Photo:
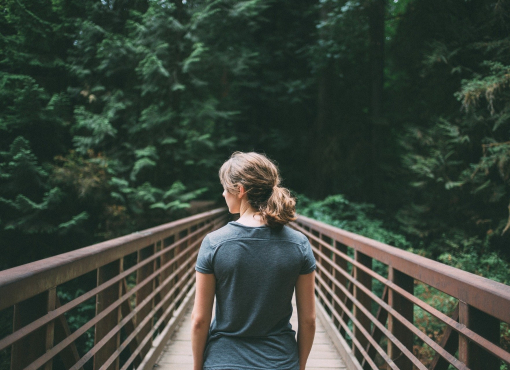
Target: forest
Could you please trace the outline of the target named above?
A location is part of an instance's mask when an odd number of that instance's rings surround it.
[[[285,183],[297,197],[300,213],[504,283],[510,283],[510,135],[510,2],[506,0],[205,0],[27,0],[3,0],[0,9],[0,270],[66,252],[182,217],[193,200],[223,201],[216,171],[235,150],[263,152],[278,163]]]
[[[278,164],[286,185],[296,197],[298,213],[509,285],[510,281],[510,0],[32,0],[1,0],[0,5],[0,271],[189,216],[193,205],[203,201],[224,205],[217,170],[233,151],[255,151],[264,153]],[[436,300],[446,313],[452,311],[450,299],[416,285],[416,295],[427,301]],[[69,318],[73,331],[94,314],[94,303]],[[417,315],[414,323],[436,340],[442,331]],[[426,364],[432,356],[424,345],[413,349]],[[66,302],[81,293],[73,288],[58,294]],[[0,333],[11,331],[11,317],[0,322]],[[502,326],[504,345],[508,348],[510,329]],[[0,356],[0,369],[8,369],[8,355]],[[90,335],[79,346],[90,349],[93,340]]]

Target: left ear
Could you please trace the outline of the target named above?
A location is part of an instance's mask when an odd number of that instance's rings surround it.
[[[243,185],[240,184],[238,187],[238,191],[239,191],[237,195],[240,200],[246,193],[246,191]]]

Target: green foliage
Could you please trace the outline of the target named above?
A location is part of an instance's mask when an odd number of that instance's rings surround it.
[[[0,204],[2,204],[2,210],[0,218],[0,227],[5,230],[16,230],[28,234],[62,232],[67,232],[87,218],[87,213],[83,212],[69,220],[55,224],[55,215],[61,205],[64,195],[59,187],[50,187],[48,173],[38,164],[27,140],[22,137],[17,137],[12,144],[8,152],[0,152],[1,161],[0,166]]]
[[[510,285],[510,271],[507,261],[501,258],[499,254],[493,251],[486,253],[480,253],[480,251],[472,247],[472,250],[466,249],[459,251],[461,252],[445,253],[440,255],[439,260],[444,263],[463,270],[482,276],[489,278],[507,285]]]
[[[96,311],[96,298],[94,297],[77,306],[75,309],[65,313],[65,317],[71,333],[75,331],[94,318]],[[81,336],[80,336],[76,342],[77,347],[84,353],[88,352],[94,345],[94,326],[89,329]],[[62,305],[72,300],[77,298],[86,292],[82,289],[78,288],[76,291],[72,292],[60,289],[57,292],[58,297]]]
[[[427,103],[415,107],[421,114],[409,118],[406,131],[401,135],[402,161],[410,187],[397,217],[403,229],[417,248],[425,249],[430,256],[452,265],[495,280],[508,283],[508,245],[510,181],[508,127],[510,107],[509,68],[506,64],[509,54],[507,33],[508,25],[499,18],[507,5],[491,8],[491,1],[470,4],[447,0],[439,5],[447,10],[454,6],[459,12],[447,19],[435,19],[432,26],[444,33],[414,33],[423,37],[424,53],[416,58],[416,63],[421,63],[420,74],[413,77]],[[420,13],[429,15],[432,8],[418,1],[408,13],[410,18]],[[472,31],[459,33],[451,31],[462,26]],[[478,21],[467,24],[469,17]]]
[[[278,161],[287,186],[307,195],[299,196],[299,212],[333,225],[508,284],[510,145],[508,135],[510,116],[510,45],[507,1],[423,0],[387,1],[385,19],[385,79],[379,138],[371,128],[370,7],[373,2],[346,0],[252,0],[178,1],[148,0],[125,2],[83,0],[36,2],[5,0],[0,7],[0,236],[5,259],[1,259],[1,269],[68,251],[184,216],[192,199],[217,199],[220,192],[216,170],[233,150],[260,150]],[[441,332],[426,314],[416,313],[426,332],[439,340]],[[375,175],[370,151],[378,139],[384,144],[379,153],[381,177]],[[446,313],[450,308],[447,297],[415,287],[424,299],[440,299]],[[89,312],[76,312],[76,326]],[[385,265],[374,263],[374,269],[385,274]],[[320,197],[323,201],[313,201],[306,196]],[[373,287],[380,294],[380,284]]]
[[[303,195],[297,195],[297,212],[303,215],[345,230],[400,248],[405,249],[411,246],[404,235],[391,230],[391,227],[384,220],[384,213],[372,204],[350,202],[344,195],[337,195],[329,196],[320,201],[314,201]]]

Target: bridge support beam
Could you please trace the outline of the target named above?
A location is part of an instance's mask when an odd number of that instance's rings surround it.
[[[121,318],[121,307],[120,307],[107,315],[95,325],[95,331],[94,344],[96,344],[102,339],[117,325]],[[96,295],[96,316],[117,300],[122,293],[122,281],[104,290]],[[116,335],[103,345],[99,351],[95,354],[92,367],[96,370],[100,368],[116,350],[120,344],[120,331]],[[123,258],[105,265],[97,269],[97,284],[98,286],[115,277],[122,271],[123,265]],[[107,369],[109,370],[119,370],[119,358]]]
[[[413,346],[413,333],[390,314],[388,316],[388,329],[412,354]],[[412,324],[413,322],[413,305],[414,304],[389,288],[388,304]],[[414,290],[414,279],[411,277],[395,269],[390,266],[388,272],[390,281],[401,287],[405,290],[413,294]],[[413,365],[411,360],[404,355],[391,341],[388,341],[388,355],[401,370],[413,370]]]
[[[338,255],[334,254],[334,263],[342,269],[342,270],[347,271],[347,261]],[[347,287],[347,278],[335,269],[333,274],[336,280],[342,284],[342,286]],[[346,297],[342,290],[338,286],[334,285],[334,290],[335,294],[342,302],[346,303]],[[335,240],[335,248],[341,252],[347,255],[347,246]],[[333,300],[333,304],[336,311],[342,318],[345,314],[341,308],[339,304],[334,301]],[[333,316],[333,321],[342,334],[345,332],[341,326],[339,321]]]
[[[54,327],[54,323],[49,323],[46,327],[42,327],[12,345],[10,370],[14,370],[23,369],[45,353],[49,349],[53,347]],[[13,325],[13,333],[43,316],[50,311],[55,309],[56,292],[55,288],[46,291],[24,301],[14,305]],[[51,360],[43,369],[47,369],[52,364]]]
[[[500,324],[499,320],[459,300],[459,322],[490,341],[499,345],[500,335]],[[459,360],[466,364],[466,366],[473,370],[496,369],[500,368],[501,361],[496,357],[491,355],[470,341],[463,335],[459,335]]]
[[[137,307],[152,293],[155,288],[156,283],[155,278],[152,282],[147,284],[136,292],[136,305]],[[156,260],[152,263],[150,263],[138,269],[136,283],[139,284],[154,272],[156,268]],[[137,263],[139,263],[155,254],[155,244],[152,244],[138,251],[137,258]],[[136,325],[143,321],[150,313],[154,305],[154,297],[149,304],[147,304],[135,315],[136,319]],[[137,336],[138,340],[138,343],[141,343],[152,328],[153,324],[153,319],[152,319],[141,328]],[[149,350],[152,344],[150,339],[140,352],[140,356],[143,358]],[[138,365],[135,361],[136,368]]]
[[[372,277],[368,274],[355,266],[353,266],[354,272],[354,278],[362,284],[369,290],[372,291]],[[369,311],[371,311],[372,300],[369,296],[356,286],[354,286],[353,293],[356,300]],[[371,320],[354,304],[353,312],[355,317],[366,331],[370,333],[371,329]],[[372,267],[372,258],[358,251],[355,251],[355,260],[365,266],[371,269]],[[358,328],[354,325],[353,332],[354,336],[360,343],[363,348],[367,348],[368,340]],[[353,345],[353,351],[360,364],[363,359],[363,354]]]

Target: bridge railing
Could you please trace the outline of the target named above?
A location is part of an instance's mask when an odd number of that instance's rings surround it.
[[[0,364],[5,368],[7,362],[13,370],[91,369],[99,370],[151,369],[184,312],[194,293],[194,265],[203,236],[226,223],[227,211],[222,208],[193,216],[143,231],[0,272],[0,318],[12,318],[12,331],[0,339]],[[81,295],[64,299],[68,284],[80,289]],[[77,317],[81,317],[81,322],[77,322]]]
[[[510,369],[509,337],[510,309],[510,286],[499,283],[334,227],[302,216],[291,225],[309,238],[317,260],[316,293],[323,308],[319,307],[319,313],[329,317],[330,333],[336,340],[336,345],[353,368],[362,369],[445,370],[451,368],[489,370]],[[449,311],[429,304],[430,299],[421,299],[422,294],[415,294],[415,290],[428,293],[430,297],[443,297],[451,303]],[[437,338],[431,333],[426,333],[427,326],[438,328],[442,335]],[[418,353],[425,348],[429,351],[428,357]]]

